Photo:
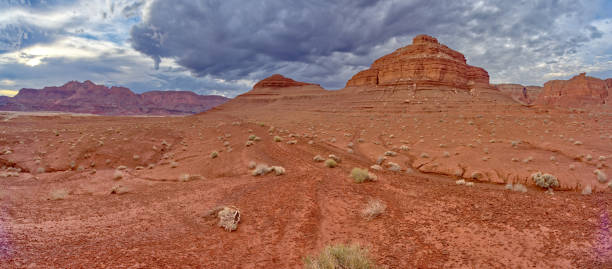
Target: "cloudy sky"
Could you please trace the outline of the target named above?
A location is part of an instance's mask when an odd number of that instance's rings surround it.
[[[329,89],[340,89],[353,74],[368,67],[375,59],[411,43],[412,38],[418,34],[434,35],[441,42],[465,55],[469,64],[486,68],[493,83],[512,82],[538,86],[551,79],[566,79],[581,72],[601,78],[612,78],[612,0],[480,1],[457,0],[453,1],[408,0],[371,1],[363,0],[263,0],[259,1],[241,0],[0,0],[0,95],[9,95],[21,88],[40,88],[44,86],[61,85],[70,80],[91,80],[99,84],[127,86],[136,92],[155,90],[189,90],[202,94],[218,94],[232,97],[250,89],[255,82],[272,74],[279,73],[301,81],[317,83]]]

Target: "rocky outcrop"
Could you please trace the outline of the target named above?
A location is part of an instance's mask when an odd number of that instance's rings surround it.
[[[413,86],[414,88],[447,86],[452,88],[467,89],[482,87],[489,88],[489,75],[485,69],[468,65],[465,58],[461,53],[457,52],[438,42],[436,38],[424,34],[414,37],[412,45],[408,45],[378,59],[372,64],[370,69],[359,72],[347,82],[346,87],[363,86],[393,86],[402,85]]]
[[[607,79],[606,81],[594,77],[586,76],[586,73],[582,73],[568,80],[553,80],[545,83],[542,92],[535,103],[539,105],[573,106],[598,105],[607,103],[607,101],[610,89],[610,83]]]
[[[495,84],[494,87],[501,92],[508,95],[514,100],[524,104],[532,104],[538,97],[542,90],[542,87],[538,86],[525,86],[518,84]],[[523,88],[525,88],[525,93],[523,93]]]
[[[14,98],[5,98],[0,104],[0,110],[21,111],[54,111],[108,115],[144,115],[148,114],[159,115],[171,115],[192,114],[202,112],[227,101],[227,98],[219,96],[201,96],[189,91],[158,91],[135,94],[130,89],[123,87],[107,87],[103,85],[97,85],[90,81],[81,82],[71,81],[60,87],[46,87],[40,90],[32,89],[22,89]]]
[[[312,85],[316,85],[318,84],[314,84],[296,81],[290,78],[285,77],[279,74],[275,74],[271,76],[264,79],[260,81],[254,85],[253,89],[264,88],[277,88],[292,87]]]

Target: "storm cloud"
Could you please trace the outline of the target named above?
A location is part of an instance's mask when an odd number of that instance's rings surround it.
[[[133,48],[151,57],[158,65],[165,58],[171,58],[197,76],[211,75],[228,79],[259,79],[271,73],[279,72],[303,80],[320,83],[330,87],[341,87],[353,73],[347,72],[364,68],[377,58],[411,42],[411,38],[422,33],[436,36],[440,41],[465,54],[470,64],[484,67],[490,72],[493,80],[540,84],[548,74],[573,70],[559,70],[546,62],[559,61],[577,54],[591,41],[609,37],[594,22],[597,14],[592,1],[427,1],[296,1],[274,0],[265,1],[213,0],[196,1],[184,0],[158,0],[151,3],[145,20],[131,29],[131,40]]]

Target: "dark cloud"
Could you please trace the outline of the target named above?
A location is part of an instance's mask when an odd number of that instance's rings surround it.
[[[192,1],[188,0],[156,0],[151,4],[146,20],[131,29],[131,44],[137,50],[153,58],[157,66],[163,58],[171,58],[198,76],[210,75],[227,79],[260,78],[271,73],[289,70],[288,76],[319,83],[329,87],[341,87],[351,75],[346,71],[369,65],[374,59],[408,44],[414,35],[423,33],[436,36],[447,45],[466,54],[471,64],[485,67],[494,77],[514,79],[522,75],[521,67],[576,53],[586,42],[602,37],[602,32],[592,25],[589,6],[602,5],[601,1],[592,2],[557,0],[527,1],[433,1],[426,0],[402,1],[324,1],[269,0],[265,1],[215,0]]]

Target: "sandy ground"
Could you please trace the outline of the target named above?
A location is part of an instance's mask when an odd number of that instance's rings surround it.
[[[612,156],[612,115],[611,111],[525,107],[486,91],[478,94],[425,91],[416,93],[395,89],[371,90],[345,89],[326,96],[297,95],[281,99],[239,98],[206,113],[188,117],[77,117],[70,115],[20,115],[0,121],[0,202],[0,268],[301,268],[305,256],[314,255],[329,243],[358,243],[369,249],[372,259],[385,268],[612,268],[612,243],[610,227],[612,193],[608,185],[612,171],[609,167]],[[241,220],[236,231],[227,232],[205,215],[210,209],[229,204],[241,209]],[[377,175],[378,181],[357,184],[348,176],[353,167],[369,168],[387,151],[397,152],[382,164],[384,171],[369,170]],[[529,176],[539,171],[557,176],[560,186],[551,191],[536,187]],[[251,176],[250,161],[285,167],[285,175]],[[387,206],[382,216],[369,220],[360,215],[366,204],[376,198]],[[312,159],[316,155],[338,155],[342,160],[337,168],[328,168]],[[505,190],[506,183],[525,184],[527,192]],[[599,182],[593,170],[598,169],[609,176],[605,183]],[[199,179],[181,182],[181,174],[200,175]],[[401,171],[387,170],[390,161],[400,165]],[[472,186],[456,185],[458,179],[476,183]],[[593,190],[591,195],[580,194],[587,185]],[[251,134],[261,138],[247,146]],[[273,136],[281,136],[282,142],[275,142]],[[213,151],[218,151],[218,157],[210,158]],[[114,188],[123,194],[110,194]]]

